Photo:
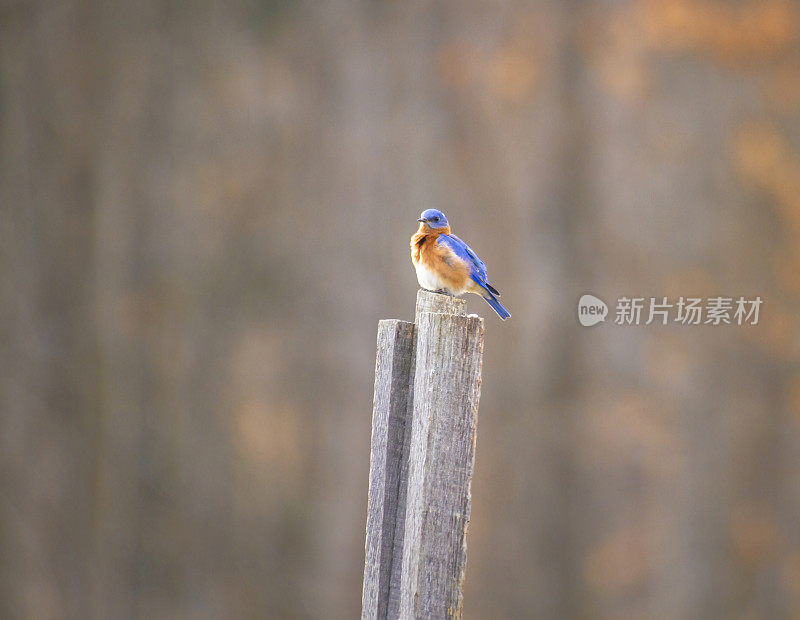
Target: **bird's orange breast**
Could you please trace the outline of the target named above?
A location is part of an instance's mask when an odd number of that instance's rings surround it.
[[[432,290],[442,289],[454,294],[462,294],[466,289],[470,281],[469,275],[470,271],[469,266],[446,245],[438,243],[439,233],[421,228],[411,239],[411,256],[421,285]]]

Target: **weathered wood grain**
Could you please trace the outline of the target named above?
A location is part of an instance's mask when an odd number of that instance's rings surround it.
[[[393,563],[395,539],[397,527],[400,484],[407,468],[408,445],[406,441],[409,392],[413,359],[413,343],[414,325],[405,321],[393,320],[381,320],[378,329],[369,483],[368,514],[366,530],[365,565],[362,598],[362,619],[387,618],[389,593],[394,565],[398,585],[401,563],[400,559]],[[404,501],[400,511],[400,518],[404,520]],[[402,550],[402,539],[396,542]]]
[[[478,404],[480,395],[484,324],[482,318],[419,311],[417,318],[413,410],[408,469],[405,527],[401,581],[400,618],[452,618],[461,616],[463,584],[466,564],[466,538],[471,504],[470,487],[474,464]]]
[[[417,295],[415,317],[415,324],[418,324],[420,312],[432,312],[457,315],[466,315],[466,300],[459,298],[433,292],[423,289],[419,289]]]
[[[364,582],[362,598],[362,619],[452,617],[460,615],[462,585],[466,558],[465,536],[469,518],[471,477],[473,466],[483,340],[483,319],[464,316],[466,301],[423,290],[418,291],[415,324],[390,319],[379,323],[372,435]],[[416,365],[420,363],[424,377],[416,378]],[[411,519],[411,531],[406,529],[406,519]],[[405,544],[410,531],[411,544]]]

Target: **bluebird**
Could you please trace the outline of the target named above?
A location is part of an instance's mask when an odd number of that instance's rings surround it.
[[[501,294],[488,282],[486,266],[471,248],[462,240],[452,233],[446,217],[440,210],[428,209],[417,220],[420,224],[418,230],[411,238],[410,242],[412,262],[415,268],[419,284],[422,288],[455,296],[468,292],[480,295],[497,313],[503,321],[512,315],[497,301]]]

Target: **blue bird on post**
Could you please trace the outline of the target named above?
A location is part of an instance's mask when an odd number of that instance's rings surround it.
[[[468,292],[480,295],[496,312],[503,321],[512,315],[497,301],[500,294],[488,281],[485,264],[465,242],[452,233],[446,217],[440,210],[428,209],[417,220],[420,224],[418,230],[411,238],[410,242],[412,262],[416,270],[418,282],[423,289],[455,296]]]

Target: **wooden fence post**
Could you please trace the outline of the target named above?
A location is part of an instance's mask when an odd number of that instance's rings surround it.
[[[372,440],[362,618],[406,618],[459,617],[461,613],[463,582],[466,559],[466,535],[470,510],[470,486],[473,470],[483,344],[483,319],[464,315],[465,301],[422,290],[418,291],[415,324],[392,320],[379,322]]]
[[[365,567],[362,598],[362,619],[387,619],[391,592],[394,609],[399,606],[399,576],[401,567],[403,530],[402,526],[405,516],[405,484],[409,443],[405,438],[410,432],[408,401],[414,354],[413,340],[414,324],[396,320],[379,321],[376,365],[369,482],[368,515],[366,528]]]

